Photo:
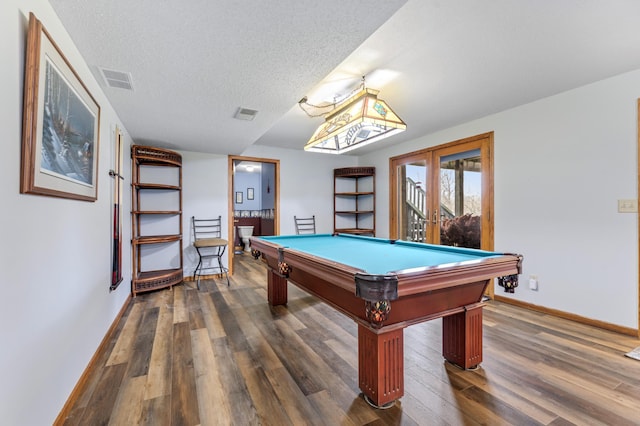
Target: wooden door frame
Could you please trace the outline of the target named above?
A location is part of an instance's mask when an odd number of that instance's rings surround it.
[[[478,145],[474,149],[481,149],[482,179],[482,205],[481,226],[481,249],[490,251],[494,250],[494,226],[493,222],[494,194],[494,161],[493,156],[494,132],[485,133],[461,139],[394,157],[389,158],[389,192],[390,196],[389,207],[389,235],[391,239],[398,238],[398,228],[399,222],[397,202],[398,192],[397,167],[402,164],[406,164],[410,162],[428,159],[428,191],[439,191],[439,174],[434,171],[440,167],[434,167],[436,157],[436,153],[452,153],[460,151],[462,145]],[[493,286],[489,286],[488,295],[493,298],[494,292]],[[466,146],[461,150],[467,150]]]
[[[637,125],[638,129],[637,134],[637,149],[638,163],[640,166],[640,99],[638,99],[637,104]],[[638,319],[637,336],[640,337],[640,278],[638,280],[638,303],[637,307],[638,315]],[[640,167],[638,167],[637,172],[638,186],[638,190],[636,202],[636,207],[638,204],[638,199],[640,199]],[[638,261],[637,265],[638,269],[638,277],[640,277],[640,254],[640,250],[638,250]],[[636,214],[638,222],[638,229],[640,229],[640,214]],[[640,232],[637,236],[638,237],[639,247],[640,245]]]
[[[398,185],[397,167],[401,164],[407,164],[420,161],[426,161],[427,165],[426,182],[425,181],[426,188],[425,189],[429,191],[433,190],[433,183],[431,180],[431,157],[432,149],[424,149],[417,151],[390,158],[389,163],[389,193],[390,197],[389,220],[390,227],[389,232],[389,239],[400,239],[398,232],[400,218],[398,210]],[[426,230],[427,234],[427,238],[431,238],[431,226]],[[430,221],[430,213],[428,218]]]
[[[482,174],[481,189],[481,209],[482,213],[481,218],[481,250],[494,251],[494,237],[493,214],[494,199],[493,182],[493,132],[483,134],[474,136],[452,142],[432,148],[433,154],[432,161],[434,165],[437,159],[444,156],[475,149],[479,149],[481,153]],[[435,167],[432,170],[433,191],[439,192],[440,188],[440,176]],[[437,241],[439,242],[439,233]]]
[[[234,246],[235,242],[233,241],[234,229],[234,219],[233,208],[235,199],[233,190],[234,178],[233,165],[235,160],[242,161],[248,161],[275,164],[275,176],[274,189],[275,193],[274,208],[274,234],[279,236],[280,230],[280,167],[280,160],[266,158],[228,155],[228,162],[228,234],[229,238],[228,253],[228,264],[229,274],[233,276],[233,268]]]

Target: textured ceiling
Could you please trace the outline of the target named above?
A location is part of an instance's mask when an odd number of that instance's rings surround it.
[[[98,66],[132,73],[134,92],[104,86],[105,92],[135,142],[183,150],[237,155],[253,144],[301,149],[322,119],[307,117],[296,104],[303,96],[319,101],[353,90],[365,74],[367,86],[380,90],[380,95],[408,125],[407,131],[380,144],[394,144],[640,67],[640,1],[634,0],[501,0],[483,1],[473,0],[343,1],[253,1],[231,2],[199,0],[189,2],[146,0],[49,0],[89,65],[99,79]],[[252,122],[232,118],[239,106],[260,111]],[[356,154],[376,149],[376,144],[352,152]]]

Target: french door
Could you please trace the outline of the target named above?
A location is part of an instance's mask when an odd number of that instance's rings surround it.
[[[491,132],[396,157],[390,158],[390,207],[390,234],[391,238],[417,242],[493,250],[493,133]]]

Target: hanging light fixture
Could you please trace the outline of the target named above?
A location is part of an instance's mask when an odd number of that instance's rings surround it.
[[[359,90],[340,103],[330,105],[336,109],[326,114],[324,123],[320,125],[304,147],[305,151],[339,154],[356,149],[396,134],[406,130],[406,125],[383,100],[376,98],[379,91],[366,88],[363,82]],[[309,115],[302,104],[309,105],[304,97],[299,103],[300,107]]]

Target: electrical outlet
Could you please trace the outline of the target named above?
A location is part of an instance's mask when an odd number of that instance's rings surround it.
[[[537,276],[533,275],[531,275],[529,279],[529,288],[532,290],[537,291],[538,289],[538,280]]]

